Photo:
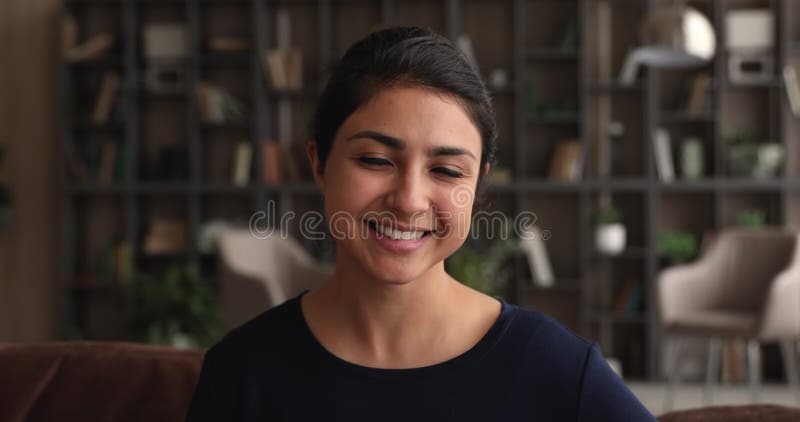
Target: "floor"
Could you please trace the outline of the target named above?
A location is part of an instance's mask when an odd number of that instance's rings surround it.
[[[627,384],[632,391],[654,415],[660,415],[664,413],[663,401],[667,385],[663,383],[636,383],[632,382]],[[786,384],[767,384],[762,387],[760,403],[765,403],[796,407],[800,407],[800,391],[794,394]],[[707,406],[703,401],[704,384],[683,384],[676,393],[673,410],[679,410]],[[752,403],[749,391],[746,385],[725,386],[718,386],[711,405],[740,405]]]

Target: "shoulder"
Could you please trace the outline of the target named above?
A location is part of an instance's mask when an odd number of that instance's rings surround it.
[[[263,357],[267,355],[273,355],[288,346],[290,341],[295,340],[299,338],[303,328],[302,315],[299,310],[299,298],[296,297],[267,310],[245,323],[229,332],[216,344],[209,350],[209,354],[216,355],[218,359],[245,362],[249,356]]]
[[[535,350],[537,354],[546,356],[551,359],[567,359],[574,363],[575,358],[584,362],[595,345],[552,318],[537,311],[526,309],[513,305],[506,305],[512,307],[513,319],[509,325],[509,335],[523,339],[528,347]]]

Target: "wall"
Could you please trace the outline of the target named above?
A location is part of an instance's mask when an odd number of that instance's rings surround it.
[[[1,0],[0,5],[0,143],[6,147],[6,159],[0,166],[0,179],[9,186],[14,197],[14,220],[10,226],[0,229],[0,341],[37,341],[54,339],[56,328],[57,273],[59,237],[58,163],[56,154],[59,138],[57,122],[57,25],[60,2],[56,0]]]

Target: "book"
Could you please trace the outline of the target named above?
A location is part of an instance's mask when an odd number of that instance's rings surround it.
[[[118,148],[116,143],[112,141],[107,141],[102,146],[97,178],[99,184],[109,184],[113,182],[115,165],[117,156],[117,150]]]
[[[65,15],[62,17],[61,34],[61,48],[62,54],[66,55],[70,51],[78,45],[78,35],[79,31],[77,21],[73,15]]]
[[[149,224],[143,245],[143,249],[146,254],[155,255],[178,253],[185,251],[188,245],[188,227],[186,221],[176,219],[164,218],[157,218]]]
[[[597,26],[598,30],[597,34],[598,62],[597,68],[598,74],[598,79],[602,82],[607,82],[611,80],[612,64],[612,9],[609,1],[601,1],[597,3]]]
[[[795,68],[790,65],[786,65],[783,70],[782,74],[790,108],[795,117],[800,117],[800,82],[798,82],[798,77]]]
[[[282,166],[282,177],[284,180],[295,181],[301,180],[300,171],[292,153],[291,145],[280,145],[279,148],[281,162],[285,165]]]
[[[540,287],[551,287],[554,283],[554,276],[549,256],[544,241],[542,231],[536,226],[530,226],[526,231],[526,235],[520,240],[521,248],[525,251],[527,260],[531,272],[533,284]]]
[[[215,35],[210,37],[207,42],[209,50],[215,52],[223,52],[227,53],[244,51],[250,48],[250,44],[248,39],[244,37]]]
[[[252,146],[249,141],[243,141],[238,143],[235,154],[232,176],[232,183],[237,186],[245,186],[249,183],[252,158]]]
[[[710,108],[710,101],[709,90],[710,92],[712,77],[707,73],[703,72],[696,75],[693,79],[690,86],[685,106],[686,112],[692,114],[700,114],[709,110]]]
[[[208,123],[222,123],[240,121],[244,120],[246,116],[245,106],[243,102],[231,94],[225,89],[212,83],[203,81],[197,84],[196,91],[199,112],[203,120]]]
[[[283,55],[280,50],[268,50],[264,56],[262,65],[267,82],[275,89],[287,89],[288,85],[288,79],[285,68]]]
[[[85,42],[79,45],[77,45],[65,52],[65,59],[71,62],[77,62],[97,59],[109,51],[113,44],[114,40],[114,36],[110,34],[102,32],[97,34]]]
[[[104,74],[99,91],[96,97],[95,104],[91,119],[92,123],[96,125],[102,125],[107,123],[111,114],[117,94],[120,81],[119,75],[113,71],[109,71]]]
[[[279,184],[281,180],[281,175],[280,162],[281,160],[280,145],[277,141],[269,140],[262,143],[261,147],[262,159],[262,172],[263,182],[267,185],[273,186]]]
[[[298,90],[302,88],[303,84],[303,60],[302,51],[298,49],[273,49],[266,52],[262,60],[262,65],[266,80],[274,89],[283,90],[291,89]]]
[[[721,379],[722,383],[738,383],[746,380],[744,360],[745,362],[745,345],[741,340],[735,339],[725,339],[723,343],[721,365]]]
[[[657,169],[660,179],[665,182],[672,182],[675,178],[675,173],[669,134],[664,128],[658,128],[655,132],[653,136],[654,149]]]
[[[549,170],[549,178],[562,181],[574,181],[580,178],[582,159],[582,148],[580,140],[574,139],[559,140],[555,147],[552,157]]]
[[[618,83],[622,85],[633,85],[636,81],[640,66],[638,54],[636,50],[632,50],[627,53],[618,77]]]
[[[303,84],[302,72],[303,66],[302,68],[303,59],[302,52],[298,49],[291,49],[283,53],[285,57],[284,64],[285,68],[284,73],[286,77],[287,88],[295,90],[301,89]]]
[[[613,300],[612,309],[615,313],[621,313],[629,311],[632,306],[631,303],[639,284],[636,279],[628,278],[622,284]]]

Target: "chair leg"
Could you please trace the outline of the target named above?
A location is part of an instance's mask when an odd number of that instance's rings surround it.
[[[706,383],[703,396],[703,401],[705,406],[709,406],[712,405],[714,392],[719,374],[722,343],[722,339],[718,337],[710,337],[708,343],[708,351],[706,371]]]
[[[747,349],[748,373],[751,399],[754,404],[760,402],[761,372],[761,362],[760,343],[756,340],[752,339],[747,341]]]
[[[797,403],[800,404],[800,385],[797,362],[797,355],[795,343],[793,340],[782,340],[780,344],[787,380]]]
[[[680,337],[673,337],[668,340],[665,357],[667,363],[668,379],[668,383],[667,390],[664,396],[663,409],[663,413],[666,413],[672,410],[674,403],[675,393],[680,380],[680,369],[679,365],[680,357],[684,343],[684,339]]]

